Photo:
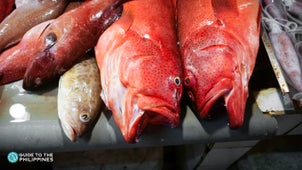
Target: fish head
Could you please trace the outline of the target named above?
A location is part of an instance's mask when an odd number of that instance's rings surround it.
[[[95,118],[95,114],[91,114],[91,112],[87,110],[87,111],[81,110],[83,111],[78,111],[77,109],[79,108],[73,108],[73,110],[71,110],[67,113],[65,113],[59,114],[61,125],[63,130],[66,135],[71,141],[74,141],[78,138],[76,137],[81,137],[92,125],[94,122]]]
[[[148,124],[157,124],[166,125],[171,127],[175,127],[179,124],[180,114],[180,102],[182,95],[183,88],[182,85],[182,75],[178,72],[171,73],[170,71],[164,71],[164,69],[168,70],[172,69],[168,67],[161,68],[151,64],[150,67],[143,64],[137,67],[133,67],[134,70],[128,72],[126,79],[117,80],[114,84],[110,86],[112,92],[110,94],[111,101],[106,102],[106,97],[102,97],[112,110],[114,114],[115,120],[119,127],[126,141],[130,143],[136,143],[141,133]],[[146,67],[141,70],[142,66]],[[103,86],[103,90],[107,87]]]
[[[183,91],[183,78],[181,60],[174,31],[169,31],[163,36],[155,31],[149,31],[149,23],[145,26],[144,24],[136,25],[134,19],[135,14],[128,10],[125,3],[125,15],[122,14],[121,18],[109,27],[100,38],[95,49],[98,65],[100,69],[102,88],[102,98],[107,107],[112,111],[115,122],[118,126],[125,140],[130,143],[136,143],[141,133],[148,124],[159,124],[174,127],[178,126],[180,122],[180,103]]]
[[[135,133],[142,131],[144,127],[147,123],[152,124],[160,124],[172,127],[178,126],[180,119],[180,103],[183,91],[183,78],[181,70],[180,61],[179,61],[172,57],[168,61],[162,60],[166,57],[152,56],[141,56],[138,60],[133,63],[128,63],[127,65],[135,67],[130,68],[131,72],[122,82],[129,84],[129,92],[127,98],[131,98],[130,103],[126,105],[126,114],[129,114],[130,126],[128,130],[130,134],[130,137],[140,135]]]
[[[0,71],[0,84],[3,84],[18,80],[23,78],[25,73],[26,69],[31,61],[35,58],[34,54],[38,51],[43,49],[43,47],[39,45],[43,43],[42,42],[40,38],[40,36],[48,25],[52,22],[53,22],[53,20],[50,20],[43,22],[35,26],[25,33],[20,42],[14,46],[9,48],[2,53],[1,52],[0,59],[0,64],[1,62]],[[22,58],[21,60],[19,59]]]
[[[57,50],[61,44],[57,45],[60,41],[64,43],[64,31],[70,29],[71,25],[62,28],[54,22],[49,24],[48,24],[38,38],[39,42],[39,47],[33,50],[32,54],[34,58],[29,64],[24,75],[23,88],[27,90],[33,90],[37,89],[43,85],[47,83],[55,77],[60,76],[56,73],[63,73],[68,69],[59,67],[63,61],[59,59],[55,56],[61,55],[68,55],[62,51]],[[68,54],[69,56],[73,54]],[[34,48],[36,47],[31,47]]]
[[[153,80],[151,84],[147,84],[148,80],[142,83],[140,89],[138,86],[139,91],[137,91],[136,96],[137,96],[136,103],[130,106],[134,111],[136,107],[145,112],[148,116],[151,124],[164,124],[172,127],[176,127],[179,122],[180,106],[180,102],[182,94],[182,80],[180,75],[170,75],[165,78],[161,77],[157,78],[158,82],[154,81]]]
[[[248,82],[254,62],[246,60],[249,58],[249,53],[244,51],[244,49],[236,39],[225,33],[221,33],[220,38],[225,40],[208,40],[216,43],[216,44],[199,48],[202,46],[197,43],[185,48],[184,55],[189,56],[184,59],[185,70],[184,73],[184,84],[188,98],[191,100],[192,108],[200,117],[210,119],[222,113],[228,113],[230,127],[236,128],[242,126],[244,118],[246,101],[248,96]]]
[[[62,128],[67,137],[72,141],[75,141],[77,137],[81,137],[84,133],[86,133],[95,122],[100,114],[96,114],[99,110],[101,103],[97,103],[97,107],[92,104],[87,102],[84,96],[78,95],[75,88],[71,88],[69,89],[65,89],[63,92],[62,89],[58,95],[58,104],[60,101],[60,107],[58,107],[58,114]],[[63,85],[60,83],[69,83],[67,82],[63,82],[60,80],[59,86],[65,86],[65,84]],[[94,101],[98,101],[98,99],[90,99],[88,100]]]
[[[113,107],[120,109],[113,109],[115,113],[115,119],[120,128],[123,135],[126,141],[130,143],[137,142],[139,137],[141,133],[148,124],[156,124],[165,125],[171,127],[175,127],[179,125],[180,119],[180,101],[182,94],[182,85],[181,80],[179,76],[170,76],[161,82],[160,87],[156,84],[160,82],[154,82],[151,84],[140,82],[141,87],[132,87],[130,86],[126,87],[122,84],[120,85],[124,87],[115,90],[117,94],[122,94],[117,96],[123,101],[121,102],[110,103],[116,106]],[[140,81],[142,80],[135,80]]]
[[[159,124],[174,127],[178,126],[180,119],[180,103],[183,91],[183,80],[180,57],[173,56],[164,54],[152,54],[151,52],[157,51],[150,48],[150,44],[148,48],[142,45],[131,45],[130,49],[126,54],[123,48],[114,48],[113,53],[109,50],[102,62],[98,59],[102,83],[102,98],[105,103],[112,111],[114,118],[126,141],[130,143],[137,142],[138,138],[145,127],[149,124]],[[103,49],[100,42],[96,48],[96,56],[99,57]],[[152,49],[150,53],[143,51],[142,54],[140,49]],[[123,45],[127,46],[127,41]],[[123,58],[117,59],[119,56]]]

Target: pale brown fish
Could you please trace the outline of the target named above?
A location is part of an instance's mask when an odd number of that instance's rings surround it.
[[[69,70],[63,74],[60,78],[58,90],[58,97],[57,101],[58,113],[59,117],[63,130],[65,134],[71,141],[75,141],[77,137],[81,136],[91,128],[93,124],[99,116],[100,113],[101,101],[100,95],[101,89],[99,71],[94,57],[91,57],[75,65]]]

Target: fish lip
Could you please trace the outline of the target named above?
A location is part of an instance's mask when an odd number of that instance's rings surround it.
[[[145,106],[144,108],[140,108],[138,107],[133,115],[135,115],[131,120],[126,131],[122,132],[125,139],[128,143],[135,143],[139,141],[139,137],[147,125],[148,124],[154,124],[167,125],[173,128],[179,125],[179,112],[171,106],[166,104],[155,104],[151,107],[152,106]],[[160,116],[157,115],[159,114]],[[162,119],[165,118],[164,120]]]
[[[219,98],[223,97],[225,101],[225,95],[229,93],[232,89],[232,86],[229,80],[229,79],[226,78],[219,82],[209,91],[205,97],[205,101],[203,104],[196,106],[198,107],[198,111],[201,116],[205,118],[210,116],[209,113],[209,112],[212,107],[217,101]],[[220,88],[222,83],[223,85],[224,83],[223,88]]]
[[[76,130],[72,126],[71,127],[69,123],[65,121],[61,121],[62,128],[66,136],[73,142],[75,142],[77,137],[78,137],[78,134]]]
[[[175,127],[178,126],[179,122],[179,116],[180,110],[181,109],[177,109],[171,105],[167,104],[160,104],[152,107],[146,108],[141,109],[150,116],[154,115],[153,114],[157,115],[158,114],[162,116],[160,117],[157,116],[150,120],[152,122],[150,123],[159,124],[167,125],[171,127]],[[160,121],[161,118],[166,118],[166,120],[164,121]],[[178,110],[179,110],[179,112],[177,111]]]

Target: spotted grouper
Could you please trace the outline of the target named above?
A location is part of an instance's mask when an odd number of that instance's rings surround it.
[[[112,111],[114,119],[126,141],[130,143],[137,142],[144,128],[149,124],[160,124],[174,127],[178,125],[180,121],[180,101],[182,94],[182,70],[179,52],[177,45],[175,10],[175,1],[167,0],[138,0],[125,3],[123,12],[119,20],[112,24],[101,36],[95,48],[97,62],[100,69],[102,89],[101,96],[107,107]]]
[[[248,85],[250,77],[254,68],[259,45],[260,20],[261,12],[258,0],[205,0],[201,1],[191,0],[177,0],[178,32],[181,52],[184,69],[184,83],[186,91],[191,101],[193,110],[203,118],[207,118],[212,117],[225,108],[228,113],[230,126],[234,128],[243,125],[246,102],[248,95]]]

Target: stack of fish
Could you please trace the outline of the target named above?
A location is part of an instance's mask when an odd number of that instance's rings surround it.
[[[261,10],[258,0],[207,0],[201,1],[185,0],[88,0],[79,5],[64,11],[71,4],[66,1],[33,1],[19,5],[0,25],[0,41],[7,40],[0,48],[2,52],[0,56],[0,86],[23,78],[23,88],[30,91],[38,90],[56,79],[60,78],[58,93],[58,111],[62,126],[66,135],[73,141],[87,131],[98,117],[101,99],[112,112],[114,119],[126,141],[130,143],[136,143],[147,124],[158,124],[176,128],[180,123],[181,101],[188,95],[188,103],[198,116],[205,118],[209,118],[216,114],[222,105],[229,114],[230,127],[241,127],[244,119],[245,106],[248,95],[248,83],[254,67],[259,45],[259,30]],[[22,33],[15,27],[8,27],[17,23],[23,23],[22,16],[27,17],[30,11],[43,11],[52,7],[56,14],[45,18],[41,12],[32,12],[31,16],[41,16],[42,20],[28,23],[27,27],[22,28]],[[5,30],[12,30],[12,33],[5,33]],[[87,52],[92,56],[87,59]]]

